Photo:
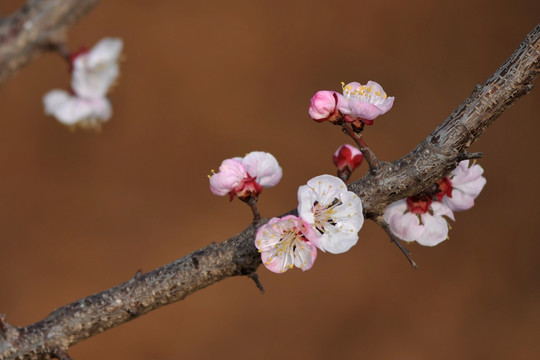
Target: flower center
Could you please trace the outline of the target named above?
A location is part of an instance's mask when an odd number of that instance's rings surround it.
[[[272,254],[268,258],[267,263],[269,263],[275,258],[282,258],[284,263],[287,264],[286,267],[293,268],[295,263],[294,258],[296,253],[305,249],[304,244],[307,240],[301,231],[294,227],[292,228],[283,230],[279,241],[274,245]],[[285,272],[285,269],[281,270]]]
[[[317,201],[313,203],[314,223],[316,229],[320,234],[324,234],[325,230],[325,224],[336,225],[336,223],[333,218],[335,217],[336,212],[335,208],[343,203],[339,198],[335,198],[330,204],[325,206],[321,204]]]
[[[368,86],[364,85],[352,85],[350,84],[346,85],[342,82],[343,95],[347,100],[354,99],[363,102],[372,103],[370,104],[378,105],[382,103],[388,97],[384,91],[376,90],[375,91],[372,85]]]
[[[409,211],[414,214],[425,214],[429,210],[432,200],[426,193],[420,193],[422,194],[415,195],[407,198],[406,201]]]

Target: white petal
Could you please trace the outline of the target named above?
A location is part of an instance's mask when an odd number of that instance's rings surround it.
[[[463,192],[476,198],[483,188],[487,180],[482,176],[484,169],[479,165],[475,164],[468,168],[469,160],[464,161],[460,162],[459,166],[452,172],[451,182],[453,187],[458,189]]]
[[[315,222],[313,210],[313,205],[317,199],[316,193],[307,185],[303,185],[299,187],[297,195],[299,204],[297,210],[300,217],[309,224],[313,224]]]
[[[335,213],[332,219],[338,224],[335,226],[339,227],[345,224],[347,224],[353,228],[358,232],[362,227],[364,222],[362,202],[353,192],[349,191],[342,194],[341,198],[342,204],[335,207]]]
[[[78,56],[73,63],[73,70],[71,86],[77,95],[81,97],[104,97],[119,74],[119,69],[117,61],[122,47],[122,40],[107,38],[99,42],[89,53]]]
[[[104,63],[117,62],[119,57],[122,50],[123,44],[122,40],[118,38],[114,38],[106,37],[98,42],[90,51],[87,55],[87,65],[92,68],[98,67]]]
[[[347,251],[358,242],[358,229],[348,224],[341,224],[341,227],[326,224],[324,228],[325,232],[319,239],[319,248],[323,251],[327,251],[333,254],[339,254]]]
[[[454,211],[462,211],[470,209],[474,206],[474,197],[471,196],[457,189],[452,189],[452,197],[444,196],[442,200],[442,203]]]
[[[420,221],[417,215],[409,212],[404,214],[394,216],[390,218],[389,223],[390,228],[395,235],[401,239],[408,242],[415,241],[421,236],[424,231],[424,226],[420,224]]]
[[[407,210],[407,206],[406,201],[407,200],[404,199],[397,201],[388,205],[383,216],[383,217],[388,224],[393,216],[402,216]]]
[[[441,216],[446,216],[455,221],[453,213],[451,208],[442,203],[434,201],[431,205],[431,210],[433,211],[434,215]]]
[[[44,95],[45,114],[53,115],[61,122],[67,125],[72,125],[84,120],[92,120],[96,119],[107,120],[110,118],[112,112],[110,104],[108,100],[104,98],[92,99],[84,99],[73,96],[64,91],[58,90],[54,90]]]
[[[421,215],[422,221],[424,225],[424,231],[421,235],[416,241],[420,244],[424,246],[434,246],[438,244],[447,239],[448,235],[448,225],[446,220],[441,216],[433,216],[427,213]]]
[[[246,170],[251,176],[256,178],[257,183],[264,187],[271,187],[278,184],[282,176],[282,169],[273,155],[267,152],[255,151],[250,153],[242,159],[242,163],[246,169]]]
[[[336,197],[339,199],[341,194],[348,191],[346,184],[340,179],[334,176],[325,174],[323,175],[317,176],[311,179],[307,182],[307,186],[313,191],[318,202],[323,205],[328,205],[332,203]]]

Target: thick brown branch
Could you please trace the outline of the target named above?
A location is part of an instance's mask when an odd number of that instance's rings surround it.
[[[65,33],[68,27],[72,25],[81,17],[97,4],[99,0],[30,0],[27,4],[12,15],[0,21],[0,84],[4,82],[20,68],[29,62],[38,54],[42,52],[56,49],[50,44],[61,43],[65,40]]]
[[[262,219],[239,234],[219,244],[212,244],[185,257],[146,274],[139,274],[127,282],[105,291],[77,301],[56,310],[44,320],[24,328],[15,328],[3,321],[7,336],[0,337],[0,359],[43,359],[66,351],[72,345],[108,329],[124,323],[159,307],[182,299],[198,290],[230,276],[253,274],[261,263],[260,257],[253,243],[256,228],[268,220]],[[374,174],[370,173],[348,187],[362,198],[366,217],[373,219],[380,215],[388,204],[401,198],[418,193],[449,173],[462,159],[470,156],[462,154],[507,107],[529,91],[540,70],[540,26],[537,26],[499,70],[483,86],[478,86],[469,97],[452,115],[409,154],[391,163],[383,162],[380,169]]]

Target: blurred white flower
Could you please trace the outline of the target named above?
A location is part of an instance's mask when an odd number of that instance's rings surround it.
[[[112,108],[110,102],[106,97],[108,91],[115,81],[119,73],[118,59],[122,49],[122,40],[114,38],[104,38],[89,51],[82,51],[72,56],[71,60],[72,76],[70,93],[63,90],[53,90],[44,95],[43,101],[46,114],[56,117],[58,121],[71,127],[78,126],[84,128],[99,128],[103,122],[109,120],[112,114]]]

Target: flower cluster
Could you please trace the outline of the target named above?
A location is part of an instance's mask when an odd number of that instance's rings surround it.
[[[444,216],[454,220],[454,211],[461,211],[469,209],[474,205],[474,199],[479,195],[487,180],[482,176],[483,170],[481,166],[475,164],[469,167],[469,160],[461,161],[451,175],[438,181],[435,193],[425,192],[393,203],[388,206],[383,216],[393,233],[401,239],[408,242],[415,241],[424,246],[435,246],[448,238],[449,226]]]
[[[107,121],[112,115],[111,105],[106,96],[109,89],[115,81],[119,73],[118,59],[123,45],[121,39],[111,38],[104,38],[89,51],[81,51],[71,56],[71,91],[67,92],[63,90],[52,90],[45,95],[43,100],[46,114],[55,116],[61,123],[70,126],[78,126],[91,128],[100,126],[101,122]]]
[[[346,85],[342,83],[343,94],[332,91],[319,91],[312,97],[309,109],[309,116],[317,122],[328,121],[335,123],[340,123],[343,121],[350,123],[362,123],[367,125],[371,125],[376,117],[385,113],[391,109],[394,101],[394,97],[388,97],[381,86],[377,82],[369,81],[365,86],[357,82],[352,82]]]
[[[260,228],[256,235],[255,245],[261,253],[263,264],[270,270],[277,273],[282,273],[295,266],[305,270],[311,268],[316,257],[316,248],[336,254],[346,252],[358,242],[358,232],[363,225],[362,202],[353,192],[347,190],[345,183],[337,177],[329,175],[320,175],[308,181],[306,185],[300,186],[298,190],[298,217],[290,215],[280,218],[274,218]]]
[[[282,170],[274,156],[270,153],[258,151],[255,151],[248,154],[243,158],[239,157],[224,160],[219,168],[219,172],[209,176],[210,182],[210,189],[212,193],[219,196],[223,196],[229,194],[231,200],[236,196],[243,200],[256,197],[261,193],[263,187],[272,187],[278,184],[282,176]]]

